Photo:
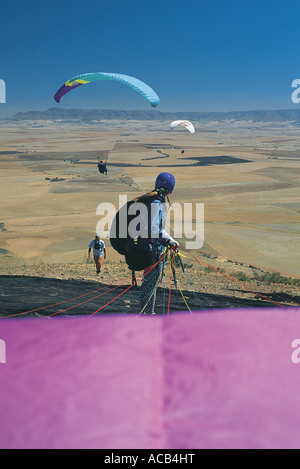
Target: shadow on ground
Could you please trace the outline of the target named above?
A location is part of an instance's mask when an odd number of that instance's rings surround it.
[[[23,276],[1,275],[0,279],[1,283],[0,306],[0,318],[11,316],[18,318],[22,317],[61,316],[78,316],[95,314],[139,314],[141,310],[139,302],[139,294],[140,286],[133,287],[129,284],[123,285],[110,285],[95,281],[38,277],[30,276]],[[188,290],[177,291],[174,286],[171,292],[169,312],[184,311],[188,312],[199,310],[230,308],[274,307],[274,305],[264,293],[265,298],[255,295],[251,298],[246,298],[247,290],[244,298],[237,298],[232,290],[232,295],[228,294],[217,295]],[[156,314],[168,314],[169,290],[159,287],[157,291]]]

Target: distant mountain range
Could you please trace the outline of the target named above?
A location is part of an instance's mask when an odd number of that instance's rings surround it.
[[[170,121],[178,119],[185,119],[193,121],[201,121],[205,122],[229,120],[241,121],[264,122],[278,122],[293,121],[300,122],[300,109],[274,110],[241,111],[219,112],[163,112],[156,110],[145,111],[143,110],[113,110],[91,109],[72,109],[58,108],[54,107],[44,111],[40,111],[18,112],[7,120],[13,121],[28,120],[78,120],[82,121],[103,120],[166,120]]]

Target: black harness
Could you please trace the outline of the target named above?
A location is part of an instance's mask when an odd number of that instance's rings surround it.
[[[94,245],[94,249],[96,250],[100,250],[100,242],[95,241]]]

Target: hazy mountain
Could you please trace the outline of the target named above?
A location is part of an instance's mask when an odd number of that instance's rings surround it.
[[[91,109],[72,109],[58,108],[54,107],[44,111],[38,111],[20,112],[8,119],[13,121],[28,120],[84,120],[88,121],[93,120],[105,120],[109,119],[120,120],[166,120],[171,121],[177,119],[187,119],[193,121],[215,121],[230,120],[260,122],[268,122],[293,121],[300,122],[300,109],[276,110],[240,111],[222,112],[163,112],[156,110],[151,110],[147,111],[141,110],[113,110]]]

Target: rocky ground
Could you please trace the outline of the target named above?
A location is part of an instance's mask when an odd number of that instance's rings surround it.
[[[139,314],[141,309],[139,303],[139,294],[142,272],[137,273],[138,284],[136,288],[131,287],[131,273],[123,261],[106,261],[103,265],[100,275],[96,275],[94,263],[90,262],[79,264],[26,265],[22,266],[0,267],[0,314],[2,318],[11,316],[15,318],[32,316],[37,317],[45,316],[52,317],[57,315],[70,316],[102,314]],[[166,266],[165,274],[158,288],[156,314],[166,314],[178,311],[185,311],[189,313],[196,310],[231,308],[240,307],[244,308],[263,307],[288,307],[300,305],[300,279],[284,277],[275,273],[265,272],[246,265],[236,265],[218,258],[197,255],[199,262],[189,261],[185,262],[185,272],[182,271],[180,264],[176,263],[175,273],[176,285],[171,270],[169,262]],[[172,287],[168,308],[170,283]]]

